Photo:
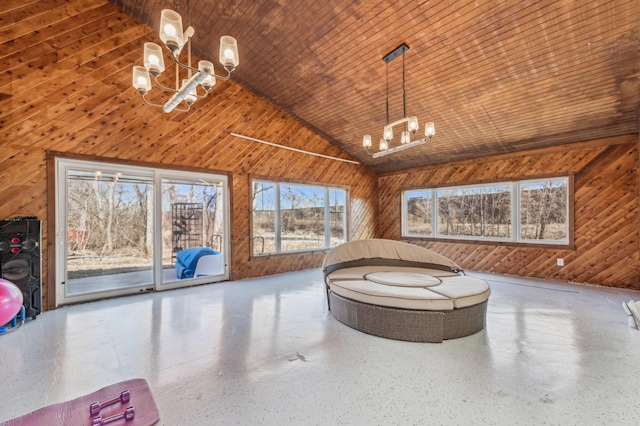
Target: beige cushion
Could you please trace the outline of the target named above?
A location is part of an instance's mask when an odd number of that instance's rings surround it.
[[[422,288],[440,285],[441,280],[426,273],[422,272],[385,271],[369,273],[365,277],[366,280],[385,285],[407,287],[420,287]]]
[[[458,274],[452,272],[432,269],[413,267],[389,266],[362,266],[358,267],[339,269],[327,275],[327,278],[332,281],[348,279],[363,279],[368,274],[378,272],[394,272],[392,271],[419,273],[425,273],[437,278],[448,276],[458,276]]]
[[[480,279],[467,276],[456,276],[444,278],[439,286],[429,288],[433,291],[450,298],[453,300],[455,308],[459,308],[476,305],[483,302],[489,298],[490,290],[488,283]]]
[[[420,310],[450,310],[454,309],[454,303],[450,298],[430,291],[424,288],[390,286],[380,284],[365,280],[344,280],[330,283],[330,287],[333,292],[343,297],[358,301],[375,305],[407,309]]]
[[[377,258],[390,259],[397,259],[409,261],[438,264],[454,268],[459,268],[456,264],[447,258],[430,250],[411,244],[399,241],[379,239],[365,239],[350,241],[342,244],[334,248],[327,253],[323,261],[323,268],[332,265],[360,259],[373,259]]]
[[[341,296],[354,300],[375,305],[416,310],[449,310],[471,306],[484,302],[490,297],[490,289],[488,283],[480,279],[448,273],[438,277],[432,276],[431,272],[444,272],[418,268],[384,267],[359,267],[338,270],[328,275],[328,285],[333,292]],[[407,272],[403,278],[403,270]]]

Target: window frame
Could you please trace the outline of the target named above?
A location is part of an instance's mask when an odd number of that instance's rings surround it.
[[[414,187],[400,189],[400,202],[401,218],[400,231],[402,239],[415,239],[448,242],[470,242],[480,244],[488,244],[514,246],[555,248],[574,249],[574,235],[573,231],[574,225],[574,177],[573,173],[528,177],[524,177],[519,179],[482,181],[457,185],[436,185],[428,187]],[[440,234],[438,230],[438,191],[445,190],[472,188],[478,189],[489,186],[510,186],[511,218],[511,238],[472,236],[453,236]],[[521,232],[520,215],[521,211],[520,198],[520,185],[538,182],[546,182],[552,180],[562,180],[566,181],[567,194],[566,199],[567,235],[565,240],[542,240],[521,238]],[[412,234],[408,232],[408,223],[407,194],[423,191],[431,195],[431,234]]]
[[[350,187],[332,184],[284,179],[275,179],[270,177],[256,176],[250,176],[249,183],[249,206],[250,242],[251,257],[262,258],[273,256],[304,254],[308,254],[316,252],[325,252],[331,249],[331,235],[330,226],[331,222],[330,213],[330,191],[335,190],[344,191],[344,215],[343,222],[344,242],[349,241],[350,191]],[[317,247],[294,250],[289,250],[283,251],[281,245],[282,241],[281,216],[281,185],[305,186],[323,189],[324,193],[323,223],[324,229],[324,238],[325,242],[323,247]],[[255,182],[273,184],[274,186],[274,240],[275,246],[273,252],[255,253],[256,236],[254,238],[253,195],[253,190]]]

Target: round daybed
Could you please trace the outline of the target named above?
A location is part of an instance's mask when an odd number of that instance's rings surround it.
[[[353,328],[366,333],[392,339],[421,342],[441,342],[446,339],[458,338],[474,334],[484,328],[490,288],[486,281],[464,275],[463,271],[452,261],[430,250],[411,244],[392,240],[371,239],[347,242],[329,251],[323,260],[323,269],[326,285],[329,310],[336,319]]]

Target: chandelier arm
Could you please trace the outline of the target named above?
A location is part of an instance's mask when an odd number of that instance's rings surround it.
[[[372,155],[373,158],[377,158],[405,150],[412,147],[422,145],[431,141],[426,139],[417,140],[408,144],[400,145],[390,149],[382,151],[377,152]]]
[[[225,69],[226,73],[227,71],[227,75],[225,76],[218,76],[217,74],[213,73],[210,74],[215,77],[217,79],[224,81],[226,81],[230,79],[232,73],[233,72],[226,68]]]
[[[145,94],[141,94],[141,96],[144,102],[148,105],[159,108],[163,108],[163,106],[158,104],[155,104],[149,101],[145,98],[146,94],[145,92]]]
[[[208,90],[207,92],[205,88],[205,94],[203,95],[201,95],[197,94],[197,86],[196,88],[196,92],[194,96],[198,99],[203,99],[207,97],[209,93],[209,91]]]
[[[145,103],[146,104],[153,107],[160,108],[164,108],[164,106],[159,104],[155,104],[149,101],[145,98],[146,94],[146,93],[141,95],[142,98]],[[174,111],[183,112],[188,112],[190,107],[188,104],[186,109],[173,108]]]
[[[177,65],[183,68],[191,71],[200,72],[200,70],[196,68],[194,68],[188,65],[182,63],[178,61],[173,52],[172,51],[171,57],[175,63]]]
[[[186,109],[184,109],[174,108],[173,111],[181,112],[185,113],[183,112],[188,112],[190,108],[190,107],[188,104]]]
[[[197,72],[201,72],[201,70],[189,66],[178,61],[176,57],[172,54],[170,55],[176,64],[177,65],[188,70]],[[231,75],[232,72],[225,68],[227,72],[227,76],[220,76],[216,74],[213,72],[209,74],[219,80],[225,81],[230,79]]]
[[[230,79],[232,73],[233,72],[226,68],[225,69],[226,73],[227,71],[227,75],[225,76],[218,76],[217,74],[213,73],[210,74],[215,77],[217,79],[224,81],[226,81]]]
[[[408,122],[409,119],[405,117],[406,118],[399,119],[391,123],[388,123],[387,126],[389,127],[393,127],[399,124],[405,123]]]
[[[154,79],[156,86],[165,91],[175,93],[179,91],[174,89],[173,89],[163,86],[158,80],[157,76],[156,76],[152,74],[152,76]]]

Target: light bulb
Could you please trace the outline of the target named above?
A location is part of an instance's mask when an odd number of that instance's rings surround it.
[[[150,77],[149,73],[145,67],[141,66],[133,66],[132,85],[139,93],[144,95],[146,93],[151,89],[151,84]]]
[[[174,53],[178,51],[184,43],[183,41],[182,22],[181,16],[177,12],[167,9],[163,9],[161,13],[160,28],[160,38],[170,50]]]
[[[162,48],[158,45],[154,43],[148,42],[144,44],[144,67],[153,75],[157,77],[159,75],[163,72],[165,68],[162,53]]]
[[[401,144],[406,144],[410,142],[410,132],[407,130],[406,130],[402,132],[401,137]]]
[[[384,129],[383,134],[383,138],[388,141],[390,141],[392,138],[393,140],[393,130],[391,126],[385,126]]]
[[[414,133],[418,130],[419,126],[417,117],[415,116],[411,116],[413,117],[409,117],[408,122],[408,130],[413,133]]]
[[[425,124],[425,136],[429,138],[433,137],[435,134],[435,126],[433,122],[429,122]]]
[[[213,75],[214,69],[212,63],[208,61],[199,61],[198,65],[198,69],[208,76],[201,82],[201,86],[207,91],[211,89],[215,85],[216,81],[215,77]]]
[[[233,37],[227,36],[222,36],[220,40],[220,51],[219,59],[221,64],[230,72],[234,70],[238,66],[239,62],[239,57],[237,45],[237,41]]]
[[[380,150],[387,150],[388,148],[388,141],[384,139],[382,139],[380,140],[380,144],[379,146]]]
[[[372,145],[371,135],[364,135],[363,140],[363,147],[368,148],[370,148]]]
[[[174,26],[169,24],[166,24],[164,27],[164,32],[165,32],[167,36],[173,37],[177,34],[176,30]]]

